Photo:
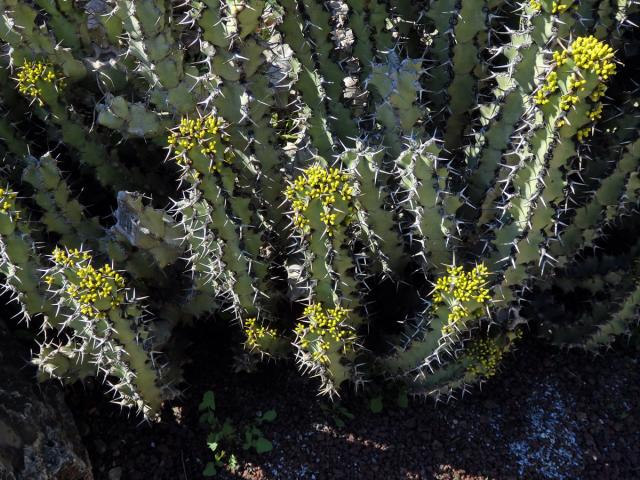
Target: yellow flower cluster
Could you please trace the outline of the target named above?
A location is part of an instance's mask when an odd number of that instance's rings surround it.
[[[562,4],[558,2],[554,1],[552,3],[552,9],[551,13],[555,15],[556,14],[560,14],[565,12],[570,6],[571,5]]]
[[[616,65],[612,60],[614,56],[612,47],[603,42],[599,41],[594,35],[584,37],[579,37],[570,45],[569,49],[572,58],[577,67],[591,72],[599,76],[602,80],[606,80],[616,73]]]
[[[602,115],[603,110],[603,106],[602,103],[598,103],[589,113],[588,115],[590,120],[593,121],[600,119]]]
[[[557,71],[551,71],[548,76],[544,84],[536,93],[534,100],[536,104],[541,105],[547,104],[549,101],[548,96],[554,92],[558,89],[557,80]]]
[[[569,4],[564,4],[560,2],[553,0],[551,7],[551,14],[555,15],[559,15],[563,13],[571,7],[572,3],[571,1]],[[541,0],[529,0],[529,5],[531,9],[535,12],[541,12],[543,9],[543,4]]]
[[[567,86],[569,90],[576,91],[585,91],[586,80],[578,78],[578,76],[574,73],[572,73],[568,79]]]
[[[542,3],[538,0],[530,0],[529,3],[530,9],[531,7],[534,11],[539,12],[542,10]]]
[[[258,323],[256,317],[250,317],[244,323],[244,330],[247,337],[247,345],[251,348],[260,348],[261,340],[274,337],[278,334],[275,329],[270,328]]]
[[[480,303],[490,299],[489,290],[486,286],[486,280],[489,274],[488,270],[484,264],[479,264],[468,272],[464,271],[463,266],[451,267],[447,267],[447,275],[439,278],[436,283],[434,297],[433,296],[434,303],[442,303],[446,296],[452,296],[457,300],[463,302],[474,300]]]
[[[92,255],[87,251],[81,251],[77,248],[66,251],[57,247],[53,251],[52,256],[52,260],[58,265],[65,267],[69,267],[78,263],[83,260],[90,260]]]
[[[578,141],[581,142],[585,139],[589,137],[591,134],[591,128],[589,127],[585,127],[577,131],[576,136]]]
[[[562,112],[567,112],[579,103],[585,94],[579,94],[586,91],[589,75],[597,75],[596,82],[591,76],[591,84],[593,89],[589,97],[595,103],[605,95],[607,87],[605,81],[616,72],[616,66],[613,60],[613,49],[593,36],[584,36],[575,39],[566,50],[553,52],[553,57],[555,65],[545,80],[544,84],[539,88],[533,98],[535,103],[541,106],[549,103],[551,95],[559,89],[559,72],[564,72],[559,68],[565,65],[571,60],[575,66],[567,78],[566,85],[566,91],[561,94],[558,106]],[[599,119],[602,115],[603,106],[598,103],[589,111],[583,122],[592,122]],[[590,135],[592,130],[589,125],[578,130],[576,134],[577,140],[581,142]],[[568,124],[564,114],[555,120],[555,127],[560,128]]]
[[[553,57],[556,67],[564,66],[570,57],[577,68],[598,75],[603,82],[616,72],[616,65],[612,60],[614,55],[613,50],[609,45],[599,41],[593,36],[579,37],[570,45],[568,49],[561,52],[553,52]],[[536,93],[535,100],[538,105],[548,104],[547,96],[558,89],[558,72],[554,69],[549,73],[544,84]],[[584,91],[587,81],[575,72],[567,80],[567,87],[569,92]],[[598,100],[604,93],[606,87],[599,84],[594,93]]]
[[[76,249],[65,251],[56,247],[52,256],[54,263],[63,268],[61,272],[66,282],[65,292],[73,300],[78,303],[81,314],[97,318],[105,318],[108,311],[119,307],[125,299],[122,291],[125,287],[125,279],[108,264],[104,264],[101,268],[95,269],[91,264],[92,258],[89,252]],[[45,278],[45,282],[50,286],[55,283],[55,278],[50,275]]]
[[[561,96],[559,105],[562,111],[568,111],[571,107],[575,105],[579,102],[579,98],[577,95],[568,94]]]
[[[568,51],[564,50],[560,52],[558,51],[554,51],[552,55],[553,59],[557,66],[561,66],[565,64],[567,62],[568,58]]]
[[[225,121],[221,118],[211,115],[204,118],[188,119],[190,118],[182,118],[179,125],[168,135],[168,145],[175,151],[179,164],[186,166],[189,162],[186,155],[190,150],[198,146],[201,152],[206,155],[212,155],[217,152],[218,140],[228,140],[228,137],[221,132]],[[216,164],[211,168],[214,169],[220,166]]]
[[[483,375],[487,378],[491,378],[495,375],[498,366],[504,354],[503,350],[496,344],[495,340],[489,339],[479,339],[472,344],[469,349],[469,355],[473,363],[467,370],[474,375]]]
[[[345,327],[344,322],[347,318],[349,310],[338,306],[332,309],[324,309],[320,304],[316,303],[306,307],[303,314],[307,319],[308,323],[309,332],[322,337],[329,337],[337,341],[345,340],[351,333],[349,329]]]
[[[354,190],[349,181],[349,175],[337,168],[332,167],[328,169],[316,165],[308,168],[286,189],[285,196],[292,204],[294,215],[294,226],[305,233],[309,233],[310,223],[307,214],[311,203],[315,200],[320,200],[323,210],[320,215],[320,221],[325,224],[328,236],[333,236],[337,222],[338,214],[335,204],[338,198],[349,203],[353,198]]]
[[[25,61],[23,65],[17,69],[17,88],[20,93],[37,101],[40,106],[45,105],[42,96],[42,86],[39,82],[49,83],[53,83],[61,80],[56,73],[51,65],[40,61]]]
[[[0,187],[0,213],[5,214],[9,214],[13,213],[17,215],[18,212],[15,212],[15,201],[17,197],[17,193],[9,190],[5,188]]]
[[[444,329],[444,333],[449,333],[456,322],[479,315],[482,311],[478,308],[491,299],[487,282],[489,272],[484,263],[474,267],[470,272],[465,272],[462,266],[448,267],[446,276],[440,277],[436,282],[433,295],[433,304],[437,307],[445,303],[449,309],[448,322]]]
[[[306,322],[300,322],[295,328],[295,332],[298,336],[300,348],[307,351],[313,361],[326,365],[330,364],[330,361],[327,353],[331,347],[331,342],[339,342],[341,348],[345,350],[349,349],[353,344],[354,339],[353,332],[345,323],[349,310],[341,307],[337,307],[330,309],[325,309],[321,305],[316,303],[305,308],[304,315],[306,318]]]
[[[607,85],[604,83],[600,83],[594,90],[590,97],[591,100],[595,102],[597,101],[605,95],[607,89]]]

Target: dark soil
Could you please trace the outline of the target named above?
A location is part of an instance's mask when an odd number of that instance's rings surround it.
[[[258,413],[275,408],[279,418],[264,427],[265,436],[273,442],[273,451],[260,455],[235,448],[240,465],[235,474],[225,471],[216,478],[257,479],[592,479],[640,479],[640,354],[629,346],[595,357],[578,351],[559,352],[530,341],[506,361],[502,373],[463,399],[435,405],[432,401],[412,400],[406,409],[386,399],[381,413],[372,413],[367,394],[342,399],[341,404],[354,418],[342,417],[346,425],[338,427],[328,400],[317,398],[315,381],[301,377],[291,364],[261,365],[256,373],[233,373],[231,352],[215,352],[217,342],[211,340],[211,350],[193,352],[194,362],[186,368],[187,385],[183,398],[166,407],[159,424],[144,424],[107,402],[101,386],[92,384],[70,390],[67,398],[88,446],[97,480],[201,479],[204,466],[213,456],[206,446],[207,427],[199,423],[198,405],[205,390],[215,391],[219,418],[231,417],[236,425],[245,424]],[[217,338],[210,328],[198,327],[197,338]]]

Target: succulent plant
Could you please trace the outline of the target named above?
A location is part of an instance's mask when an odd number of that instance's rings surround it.
[[[0,266],[4,286],[21,306],[25,318],[39,322],[45,339],[34,359],[43,374],[70,382],[93,375],[106,379],[118,402],[154,418],[164,401],[177,396],[181,361],[170,336],[174,326],[200,318],[228,320],[250,354],[267,359],[295,358],[301,370],[319,378],[321,392],[336,396],[347,382],[359,388],[374,380],[405,383],[413,393],[445,399],[495,375],[501,360],[523,334],[521,325],[549,306],[541,292],[577,292],[590,282],[595,296],[617,307],[586,312],[578,319],[547,317],[555,341],[595,349],[631,328],[637,317],[638,289],[605,234],[621,224],[636,225],[639,192],[638,2],[433,0],[416,2],[284,0],[89,0],[0,0],[0,154],[4,160],[0,198]]]

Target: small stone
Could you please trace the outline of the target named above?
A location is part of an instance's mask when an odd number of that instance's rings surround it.
[[[110,469],[108,473],[108,476],[109,480],[120,480],[122,475],[122,468],[120,467],[113,467],[115,468]]]

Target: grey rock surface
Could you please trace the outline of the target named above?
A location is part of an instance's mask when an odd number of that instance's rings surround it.
[[[35,372],[28,364],[29,352],[10,336],[5,325],[0,320],[0,480],[93,480],[92,470],[88,455],[82,443],[72,416],[65,403],[61,388],[52,382],[37,385],[35,378]]]

